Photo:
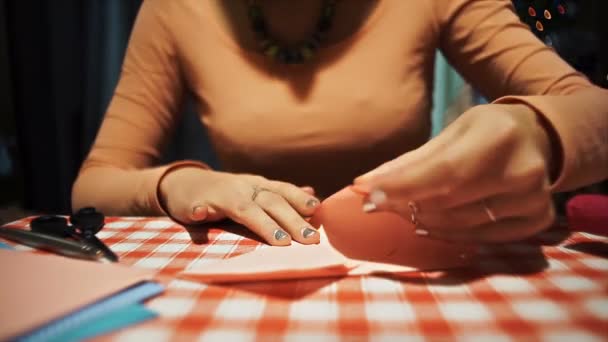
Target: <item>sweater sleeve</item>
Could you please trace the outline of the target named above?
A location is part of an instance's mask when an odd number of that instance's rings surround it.
[[[118,84],[92,148],[81,168],[72,190],[72,206],[74,210],[86,206],[94,206],[108,215],[166,215],[157,196],[159,181],[169,170],[186,165],[207,168],[206,164],[193,161],[181,161],[168,165],[158,165],[164,145],[170,136],[176,123],[184,87],[175,46],[166,22],[166,12],[161,7],[164,0],[146,0],[142,4],[132,31]]]
[[[469,82],[494,103],[520,103],[528,105],[538,113],[551,131],[555,133],[554,160],[559,161],[557,178],[552,185],[553,191],[565,191],[605,179],[608,175],[608,90],[596,87],[559,57],[551,48],[546,46],[519,20],[509,0],[436,0],[435,5],[436,23],[440,33],[440,46],[447,58]]]

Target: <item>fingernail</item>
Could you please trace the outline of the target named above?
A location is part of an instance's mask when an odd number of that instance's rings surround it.
[[[302,229],[302,235],[304,238],[308,238],[316,234],[318,232],[312,228],[306,227]]]
[[[305,186],[300,188],[302,189],[302,190],[312,195],[314,195],[315,191],[314,188],[313,188],[309,186]]]
[[[195,220],[199,220],[203,219],[206,213],[205,211],[205,207],[201,206],[196,206],[192,209],[191,218],[191,219]]]
[[[387,199],[387,195],[381,190],[376,189],[371,192],[369,196],[369,202],[373,203],[377,206],[381,205],[385,203]]]
[[[274,233],[274,238],[277,240],[283,240],[289,237],[289,235],[284,231],[280,229],[276,229]]]
[[[377,208],[376,204],[375,204],[371,202],[365,202],[363,205],[363,210],[365,213],[369,213],[375,211]]]
[[[309,208],[314,208],[318,206],[320,202],[316,199],[312,198],[313,199],[309,199],[306,203],[306,206]]]
[[[414,231],[416,235],[423,236],[427,236],[429,235],[429,231],[425,229],[417,228],[418,229],[414,229],[416,230]]]

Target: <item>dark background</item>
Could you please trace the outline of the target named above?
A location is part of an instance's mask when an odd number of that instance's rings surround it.
[[[0,206],[12,205],[34,211],[54,213],[69,213],[71,188],[79,168],[93,141],[117,82],[130,31],[142,0],[10,0],[0,3],[0,82],[2,99],[0,103],[1,121],[0,141],[8,150],[9,162],[0,176],[1,193]],[[205,160],[213,166],[217,164],[208,144],[202,127],[186,102],[182,121],[166,154],[166,161],[184,158]]]
[[[71,187],[80,166],[92,143],[117,81],[131,27],[142,0],[0,0],[0,207],[10,206],[44,213],[69,213]],[[523,21],[530,25],[539,38],[552,46],[570,63],[583,72],[596,84],[608,88],[608,26],[605,22],[608,14],[608,1],[515,0],[515,5]],[[204,130],[186,103],[182,122],[166,155],[166,161],[187,158],[204,160],[217,168],[217,163],[206,141]],[[556,13],[556,6],[561,5],[568,10],[564,16],[555,15],[549,20],[543,17],[544,8]],[[579,191],[606,192],[606,184],[600,184]],[[534,7],[537,17],[530,16],[528,7]],[[536,29],[536,20],[541,21],[543,31]],[[566,194],[556,199],[563,201]]]

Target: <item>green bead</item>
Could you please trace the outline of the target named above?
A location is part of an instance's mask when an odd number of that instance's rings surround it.
[[[300,52],[302,56],[305,60],[307,60],[311,59],[314,55],[314,54],[313,50],[305,46],[304,46],[300,48]]]
[[[276,56],[280,49],[278,45],[273,44],[269,46],[264,52],[266,55],[273,58],[276,57]]]
[[[304,42],[294,49],[278,44],[267,30],[266,23],[262,9],[254,0],[248,7],[248,14],[251,27],[256,36],[260,50],[266,56],[280,62],[288,64],[299,64],[314,58],[317,50],[325,39],[327,31],[331,28],[336,9],[335,6],[338,0],[324,0],[321,10],[320,16],[317,21],[316,30]]]
[[[264,50],[269,47],[272,43],[273,42],[269,39],[264,39],[259,42],[260,49]]]
[[[258,6],[260,5],[250,5],[248,9],[248,13],[249,17],[253,19],[257,19],[262,17],[262,12],[260,7]]]

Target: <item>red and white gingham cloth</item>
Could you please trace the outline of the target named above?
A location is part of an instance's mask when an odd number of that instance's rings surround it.
[[[505,244],[484,249],[478,265],[470,269],[455,272],[443,277],[438,273],[415,273],[407,278],[393,279],[375,276],[289,281],[264,282],[222,286],[205,284],[178,279],[173,276],[181,270],[250,251],[260,247],[261,242],[241,236],[246,230],[194,229],[195,244],[189,232],[167,218],[108,218],[105,228],[98,234],[119,256],[122,264],[158,270],[161,276],[169,281],[165,294],[148,302],[147,306],[161,314],[159,318],[99,338],[105,341],[323,341],[539,341],[608,341],[608,238],[584,233],[576,233],[566,239],[562,231],[553,230],[525,243]],[[29,219],[24,219],[15,224],[25,227]]]

